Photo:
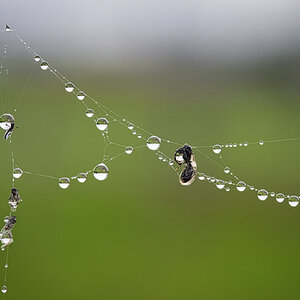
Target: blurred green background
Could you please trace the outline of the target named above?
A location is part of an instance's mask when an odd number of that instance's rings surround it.
[[[254,192],[220,191],[213,185],[197,180],[189,187],[179,186],[177,175],[145,147],[107,163],[111,173],[106,181],[98,182],[90,175],[84,184],[73,181],[67,190],[59,189],[58,181],[25,174],[15,184],[23,200],[17,211],[18,222],[14,229],[14,242],[9,251],[8,286],[7,299],[73,299],[134,299],[151,300],[238,299],[299,299],[298,282],[300,262],[298,232],[299,224],[299,208],[292,208],[285,202],[280,204],[270,197],[265,201],[259,201]],[[205,145],[299,137],[299,109],[298,56],[292,51],[282,55],[266,59],[254,67],[250,64],[241,69],[227,66],[209,67],[176,57],[153,63],[151,68],[139,67],[126,68],[113,66],[102,68],[97,65],[81,65],[81,60],[43,51],[47,59],[84,91],[110,108],[154,134],[184,144]],[[17,128],[13,135],[16,164],[23,170],[60,177],[65,176],[71,177],[100,163],[103,155],[103,139],[93,122],[85,116],[85,109],[73,94],[66,93],[62,84],[48,72],[41,71],[37,65],[15,115]],[[276,192],[299,195],[299,141],[225,149],[222,153],[225,161],[241,179],[254,186]],[[2,80],[2,92],[5,101],[2,113],[11,111],[17,103],[29,74],[35,63],[12,34],[0,44],[8,43],[9,85]],[[5,140],[0,139],[1,166],[0,175],[0,210],[3,217],[8,213],[11,173],[10,147]],[[113,141],[136,146],[143,145],[124,128],[112,124],[110,135]],[[230,178],[221,169],[197,152],[196,157],[199,170],[216,177]],[[162,143],[161,150],[171,157],[177,148]],[[214,159],[216,155],[208,149],[203,151]],[[0,266],[4,266],[5,255],[1,255]],[[112,154],[123,150],[112,148]],[[0,281],[5,270],[1,267]],[[102,117],[99,109],[95,115]]]

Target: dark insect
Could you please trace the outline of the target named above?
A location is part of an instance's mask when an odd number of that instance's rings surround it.
[[[11,31],[11,28],[6,24],[5,30],[7,31]]]
[[[180,172],[179,179],[180,184],[184,185],[188,185],[192,184],[196,176],[197,169],[197,165],[195,159],[192,149],[189,145],[185,144],[184,146],[176,150],[174,155],[174,159],[177,164],[181,166],[182,165],[186,167]]]
[[[16,216],[12,216],[14,215],[11,216],[6,219],[6,225],[4,227],[5,230],[11,230],[14,226],[16,223]]]
[[[6,140],[12,135],[14,128],[14,123],[11,123],[11,125],[9,129],[5,132],[4,137]]]
[[[11,207],[12,211],[15,211],[18,206],[19,202],[23,201],[22,200],[19,194],[17,189],[16,188],[12,188],[11,193],[9,197],[9,201],[8,202]]]
[[[6,247],[12,243],[13,243],[13,236],[11,231],[16,223],[16,216],[9,216],[4,219],[5,223],[4,227],[1,229],[0,234],[0,238],[2,245],[1,244],[1,249],[4,250],[5,248]]]

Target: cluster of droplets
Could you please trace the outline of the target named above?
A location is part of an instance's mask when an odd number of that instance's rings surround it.
[[[220,144],[216,144],[212,146],[212,149],[215,154],[220,154],[223,148],[232,148],[243,147],[247,147],[248,145],[257,144],[263,146],[265,142],[262,140],[261,140],[257,142],[247,143],[249,142],[232,143]]]

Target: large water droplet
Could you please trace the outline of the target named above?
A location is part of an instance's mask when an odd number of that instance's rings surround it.
[[[276,196],[276,201],[280,203],[282,203],[283,202],[285,198],[284,199],[284,194],[280,193],[279,192]]]
[[[84,173],[81,173],[77,175],[77,181],[81,183],[84,183],[86,181],[87,177],[88,176]]]
[[[15,168],[13,171],[13,177],[16,178],[20,178],[22,176],[23,172],[20,168]]]
[[[3,114],[0,118],[0,127],[5,130],[9,130],[14,122],[14,117],[10,114],[7,113]]]
[[[246,183],[242,181],[239,181],[236,185],[236,189],[241,192],[245,191],[246,187]]]
[[[99,118],[98,120],[97,118],[96,124],[97,128],[102,131],[106,130],[108,127],[108,123],[109,123],[107,119],[105,118]]]
[[[128,129],[133,130],[134,126],[135,125],[131,123],[128,125]]]
[[[42,59],[41,58],[39,55],[35,55],[34,58],[35,61],[38,62]]]
[[[128,154],[132,154],[133,150],[134,149],[130,146],[127,146],[125,149],[125,153]]]
[[[296,207],[299,203],[299,198],[297,196],[293,195],[292,197],[291,195],[288,201],[289,205],[292,207]]]
[[[84,100],[85,96],[85,93],[81,91],[77,93],[77,99],[81,101]]]
[[[96,179],[101,181],[105,180],[108,176],[109,172],[109,170],[107,166],[105,164],[101,163],[102,164],[98,164],[93,170],[93,174]]]
[[[147,147],[151,150],[158,150],[160,146],[161,142],[161,139],[158,137],[156,136],[152,136],[148,138],[147,143]]]
[[[66,177],[62,177],[64,178],[60,178],[59,181],[59,186],[63,189],[67,189],[69,187],[70,183],[70,179]]]
[[[257,195],[258,199],[263,201],[267,199],[268,197],[268,192],[264,189],[260,189],[259,191],[258,189]]]
[[[218,189],[223,189],[225,186],[225,184],[223,180],[217,180],[216,185]]]
[[[40,66],[42,70],[46,70],[50,67],[49,66],[48,62],[44,61],[43,61]]]
[[[259,145],[264,145],[264,141],[262,140],[260,140],[259,143]]]
[[[93,109],[87,109],[86,112],[86,116],[90,118],[94,116],[94,112]]]
[[[3,286],[2,286],[1,290],[4,295],[7,291],[7,286],[5,285]]]
[[[221,152],[222,148],[219,144],[217,144],[213,146],[213,152],[217,154],[219,154]]]
[[[73,83],[69,82],[67,84],[66,82],[65,89],[67,92],[73,92],[74,91],[74,87]]]

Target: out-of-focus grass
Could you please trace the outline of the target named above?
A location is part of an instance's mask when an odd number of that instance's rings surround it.
[[[287,203],[279,204],[271,198],[264,202],[259,201],[254,193],[247,191],[243,193],[219,191],[213,185],[197,181],[188,188],[179,186],[177,175],[146,148],[134,150],[132,155],[125,155],[109,163],[110,175],[106,182],[97,182],[91,175],[83,185],[72,181],[70,188],[62,191],[57,181],[24,174],[15,184],[24,200],[17,210],[18,222],[14,230],[15,241],[10,250],[7,299],[101,299],[189,299],[298,299],[299,241],[298,236],[299,210],[290,208]],[[105,73],[89,75],[84,69],[80,74],[69,69],[70,76],[82,89],[114,110],[153,133],[180,143],[187,142],[194,145],[210,145],[216,143],[255,141],[299,136],[299,97],[290,86],[261,83],[246,85],[229,83],[217,85],[208,84],[195,74],[181,73]],[[91,168],[101,161],[104,141],[92,121],[85,116],[85,110],[76,97],[65,92],[62,86],[49,73],[36,70],[15,116],[18,127],[13,136],[16,163],[24,170],[57,176],[72,176]],[[277,192],[298,193],[299,142],[290,142],[225,150],[222,154],[226,162],[238,176],[251,184]],[[10,187],[10,149],[8,143],[1,139],[1,160],[0,183],[2,199],[0,206],[3,218],[8,211],[7,201]],[[9,86],[10,108],[14,106],[24,85],[25,76],[11,73]],[[217,177],[226,177],[223,171],[197,152],[196,157],[199,170]],[[114,141],[124,144],[141,144],[124,128],[112,125],[111,136]],[[161,150],[171,157],[176,147],[162,145]],[[209,148],[205,153],[217,159]]]

